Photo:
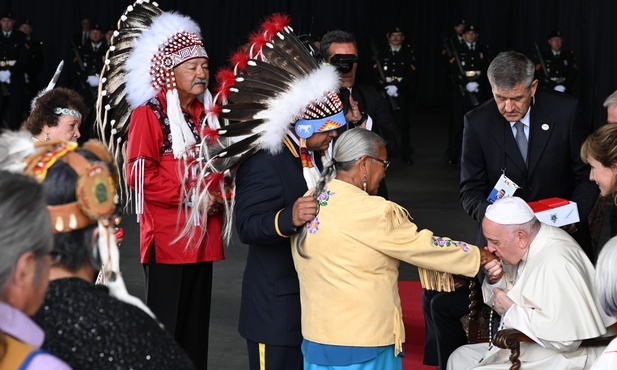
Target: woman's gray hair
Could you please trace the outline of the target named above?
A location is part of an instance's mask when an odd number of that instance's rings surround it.
[[[319,196],[328,182],[335,178],[338,171],[349,171],[359,159],[365,156],[369,156],[374,157],[378,156],[380,149],[385,147],[386,143],[385,140],[375,133],[366,129],[356,128],[345,132],[337,139],[334,145],[332,159],[326,163],[322,171],[321,176],[316,185],[313,197],[316,201]],[[302,225],[294,242],[294,246],[300,256],[307,258],[307,255],[303,252],[302,245],[306,237],[307,230],[306,225]],[[319,214],[319,203],[318,206],[318,212]]]
[[[489,82],[494,90],[508,91],[512,89],[517,85],[523,82],[526,88],[530,88],[534,79],[535,67],[533,62],[523,54],[515,51],[507,51],[501,53],[490,63],[487,74]]]
[[[43,187],[33,179],[24,175],[0,170],[0,297],[4,295],[9,281],[12,276],[18,260],[25,253],[32,252],[38,257],[43,257],[50,252],[52,244],[52,230],[49,215],[46,206]],[[39,263],[36,277],[40,278],[43,265]]]
[[[617,269],[614,267],[617,266],[617,237],[613,237],[605,244],[600,253],[596,262],[595,285],[596,295],[601,306],[606,313],[610,316],[617,317]]]

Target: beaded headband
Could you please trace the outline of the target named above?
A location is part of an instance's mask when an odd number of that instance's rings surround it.
[[[150,74],[152,77],[152,87],[158,91],[165,85],[168,89],[174,89],[176,86],[173,69],[184,62],[194,58],[208,58],[208,56],[202,42],[196,34],[185,31],[181,31],[176,33],[167,39],[167,41],[158,49],[162,51],[156,54],[151,58]]]
[[[76,117],[80,119],[82,119],[82,114],[79,112],[75,110],[67,108],[56,107],[54,110],[54,114],[61,115],[68,115]]]

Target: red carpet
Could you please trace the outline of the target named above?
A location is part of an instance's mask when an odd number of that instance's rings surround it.
[[[435,370],[436,366],[427,366],[422,364],[424,346],[425,328],[423,314],[421,304],[421,293],[422,289],[419,281],[399,281],[399,295],[400,295],[406,334],[406,341],[404,345],[403,370]]]

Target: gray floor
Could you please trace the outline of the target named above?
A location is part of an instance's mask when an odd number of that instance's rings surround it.
[[[414,112],[412,132],[412,144],[415,148],[414,165],[410,167],[404,166],[399,160],[394,160],[387,173],[387,181],[390,198],[408,209],[418,227],[431,229],[435,234],[472,242],[475,238],[476,223],[462,211],[458,198],[458,187],[459,167],[445,164],[445,152],[447,145],[448,118],[443,111]],[[209,368],[219,370],[232,370],[247,369],[247,360],[245,342],[237,333],[237,324],[241,282],[246,254],[246,248],[235,239],[227,249],[225,261],[215,263],[209,350]],[[133,216],[124,216],[122,225],[125,231],[125,240],[122,247],[122,271],[129,290],[134,295],[143,298],[143,272],[139,263],[138,228]],[[400,275],[401,280],[417,280],[417,270],[412,266],[402,263]]]

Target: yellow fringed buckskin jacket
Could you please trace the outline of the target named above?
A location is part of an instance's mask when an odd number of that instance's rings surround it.
[[[394,344],[396,355],[401,351],[405,336],[397,284],[399,260],[419,266],[423,287],[441,290],[453,290],[452,276],[443,272],[473,276],[478,272],[481,256],[477,247],[463,243],[436,237],[428,230],[418,231],[405,209],[394,203],[377,196],[371,196],[351,184],[335,179],[330,181],[318,198],[320,209],[318,215],[307,227],[307,235],[302,247],[307,259],[300,256],[294,247],[295,236],[292,240],[292,251],[295,266],[299,276],[302,314],[302,334],[306,340],[330,345],[374,347]]]

